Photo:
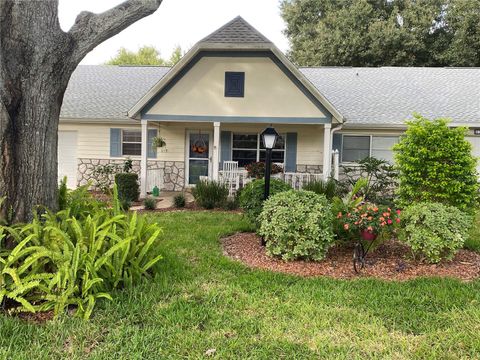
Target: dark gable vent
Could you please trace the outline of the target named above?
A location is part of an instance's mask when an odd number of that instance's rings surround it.
[[[245,72],[225,72],[225,97],[244,97],[245,83]]]

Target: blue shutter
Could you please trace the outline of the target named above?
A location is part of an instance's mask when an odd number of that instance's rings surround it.
[[[297,133],[287,133],[286,136],[286,148],[285,171],[287,172],[296,172],[297,162]]]
[[[343,139],[342,134],[333,133],[332,149],[334,150],[338,150],[339,152],[339,157],[341,163],[342,155],[343,143],[342,145]]]
[[[110,131],[110,156],[113,157],[121,157],[122,155],[121,131],[121,129],[117,128],[116,128],[111,128]]]
[[[232,136],[230,131],[221,131],[220,140],[220,169],[223,169],[223,162],[226,161],[231,161],[232,159]]]
[[[148,129],[147,144],[147,150],[148,158],[157,158],[157,149],[152,146],[153,144],[153,138],[156,137],[158,132],[157,129]]]

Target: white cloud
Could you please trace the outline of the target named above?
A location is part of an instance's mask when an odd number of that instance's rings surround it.
[[[238,1],[230,0],[164,0],[158,11],[154,14],[135,23],[119,34],[95,48],[81,63],[86,64],[100,64],[114,56],[118,49],[123,46],[134,51],[143,45],[152,45],[159,49],[164,57],[168,57],[176,45],[180,45],[186,51],[199,40],[235,17],[240,15],[279,47],[282,51],[286,51],[288,47],[288,42],[282,32],[285,25],[280,15],[279,0],[242,0]],[[82,11],[102,12],[122,2],[121,0],[84,0],[80,1],[60,0],[59,7],[59,16],[61,25],[64,30],[68,30],[72,25],[77,15]]]

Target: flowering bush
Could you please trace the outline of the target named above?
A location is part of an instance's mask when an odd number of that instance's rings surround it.
[[[253,177],[257,179],[260,179],[264,177],[265,173],[265,162],[254,162],[250,164],[245,166],[246,171],[247,169],[248,175],[249,177]],[[272,162],[271,170],[271,174],[276,174],[281,173],[283,172],[283,168],[277,164],[273,163]]]
[[[400,223],[400,211],[385,207],[378,207],[377,205],[369,203],[365,203],[357,206],[350,212],[338,212],[337,217],[343,224],[344,231],[358,232],[356,233],[367,232],[377,235],[381,233],[392,232],[396,225]]]

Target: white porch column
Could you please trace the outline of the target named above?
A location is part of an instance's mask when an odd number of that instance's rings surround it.
[[[331,124],[325,124],[324,127],[324,141],[323,162],[323,178],[326,180],[330,177],[331,173],[331,164],[332,160],[331,149]]]
[[[147,146],[148,146],[148,120],[141,120],[141,140],[142,138],[141,147],[141,164],[140,169],[140,195],[143,199],[147,194],[147,168],[148,150]]]
[[[215,182],[219,180],[219,173],[220,151],[220,122],[214,122],[213,146],[212,163],[212,178]]]

